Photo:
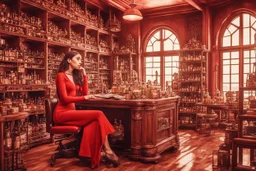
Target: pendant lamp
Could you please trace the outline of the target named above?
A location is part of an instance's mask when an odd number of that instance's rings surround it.
[[[108,29],[112,32],[120,32],[121,30],[121,23],[116,17],[114,14],[112,14],[111,10],[110,13],[109,20],[107,21],[107,25]]]
[[[130,4],[130,7],[132,8],[127,9],[124,13],[123,18],[124,20],[133,21],[138,21],[143,19],[143,17],[141,13],[138,9],[134,8],[138,5],[135,4],[135,0],[132,1],[134,2]]]

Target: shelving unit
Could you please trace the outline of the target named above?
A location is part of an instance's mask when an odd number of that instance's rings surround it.
[[[207,71],[208,51],[205,49],[186,49],[180,51],[179,78],[179,92],[178,92],[181,97],[179,115],[179,126],[189,128],[196,128],[196,115],[197,109],[195,105],[196,103],[201,102],[202,98],[202,92],[206,91],[207,85]]]
[[[110,9],[104,9],[90,2],[73,0],[67,1],[60,1],[46,0],[42,1],[34,0],[11,0],[13,1],[2,0],[0,3],[0,97],[0,103],[4,104],[0,111],[0,115],[11,116],[13,112],[10,110],[25,110],[28,114],[26,130],[27,134],[27,148],[41,144],[50,140],[50,136],[43,131],[45,123],[44,114],[44,103],[40,104],[44,97],[52,97],[56,95],[55,81],[59,65],[65,53],[71,50],[76,50],[81,54],[83,63],[87,73],[90,93],[100,93],[104,91],[103,85],[109,89],[112,84],[112,76],[113,62],[112,51],[118,42],[118,34],[110,32],[107,24],[109,17]],[[16,103],[11,106],[7,104],[10,100]],[[18,104],[24,105],[19,108]],[[33,101],[36,105],[31,105]],[[4,145],[1,142],[0,147]]]
[[[121,77],[121,80],[129,83],[134,81],[134,74],[139,70],[136,68],[137,64],[137,54],[133,52],[119,52],[113,54],[114,58],[114,64],[113,77]],[[119,82],[113,81],[116,82],[112,84],[120,84]],[[113,80],[118,80],[120,79],[113,78]],[[136,72],[134,72],[135,70]]]
[[[25,121],[28,116],[28,112],[19,112],[21,113],[16,113],[10,116],[6,116],[0,117],[1,130],[4,129],[4,131],[1,131],[0,136],[0,140],[5,142],[5,144],[0,146],[1,151],[0,152],[0,156],[1,162],[0,169],[4,171],[5,170],[25,170],[25,167],[23,159],[23,154],[26,149],[28,149],[27,133],[25,131],[23,125],[21,125],[21,120]],[[21,129],[22,126],[22,131]]]

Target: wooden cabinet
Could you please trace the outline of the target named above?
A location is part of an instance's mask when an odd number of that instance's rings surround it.
[[[238,121],[238,133],[239,138],[245,138],[252,139],[256,139],[256,135],[255,137],[256,131],[256,118],[254,109],[252,110],[250,109],[248,105],[246,106],[249,108],[243,108],[245,107],[244,104],[245,101],[244,96],[245,94],[249,95],[250,94],[255,94],[256,88],[256,87],[240,87],[239,90],[239,114],[237,119]]]
[[[232,158],[232,170],[251,170],[255,169],[256,165],[256,149],[255,145],[256,141],[256,121],[255,110],[250,109],[248,105],[247,108],[244,108],[245,95],[255,95],[256,87],[240,87],[239,90],[239,114],[237,118],[238,124],[238,138],[233,139]],[[246,157],[248,162],[244,162]]]
[[[180,107],[179,114],[179,127],[187,127],[196,128],[196,112],[197,110],[195,104],[202,101],[202,92],[206,91],[207,85],[207,69],[208,51],[205,49],[189,49],[185,50],[181,50],[180,53],[179,79],[180,83],[179,88],[179,94],[181,97]]]

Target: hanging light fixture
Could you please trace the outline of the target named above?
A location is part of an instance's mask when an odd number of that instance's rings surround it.
[[[110,10],[110,16],[108,22],[107,20],[107,25],[108,29],[112,32],[120,32],[121,30],[121,22],[117,19],[115,15],[114,16]]]
[[[135,4],[135,0],[132,1],[134,2],[130,4],[130,7],[132,7],[128,9],[124,12],[123,19],[130,21],[138,21],[143,19],[143,17],[141,13],[138,9],[134,8],[138,5]]]

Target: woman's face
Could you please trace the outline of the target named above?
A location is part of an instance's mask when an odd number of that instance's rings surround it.
[[[68,63],[69,63],[72,69],[80,69],[80,68],[82,61],[81,62],[82,58],[80,54],[78,54],[76,55],[70,59],[68,59]]]

